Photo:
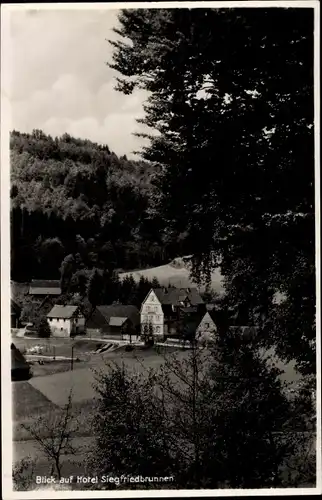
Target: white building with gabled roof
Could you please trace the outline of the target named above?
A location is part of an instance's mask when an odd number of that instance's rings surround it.
[[[164,314],[162,308],[162,304],[160,300],[156,294],[154,289],[151,289],[141,306],[140,314],[141,324],[141,334],[145,333],[145,330],[150,324],[153,330],[153,336],[163,338],[164,334]]]
[[[178,331],[178,325],[182,323],[184,317],[202,317],[205,310],[205,304],[196,288],[177,288],[171,287],[169,288],[152,288],[141,305],[140,317],[141,323],[141,334],[151,328],[154,337],[164,338],[168,336],[177,336],[183,334]]]
[[[84,333],[85,327],[85,317],[81,312],[78,306],[70,305],[55,305],[47,315],[47,320],[53,336],[60,337],[68,337],[79,334]]]
[[[201,321],[196,330],[196,340],[200,341],[201,342],[211,342],[215,340],[215,336],[217,332],[217,328],[215,320],[212,311],[207,311],[203,317]]]

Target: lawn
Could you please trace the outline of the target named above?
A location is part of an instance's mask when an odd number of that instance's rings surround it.
[[[15,382],[12,382],[12,392],[13,412],[12,414],[13,420],[23,420],[31,417],[35,417],[42,413],[51,411],[55,409],[55,404],[49,399],[43,393],[26,381],[19,381]]]
[[[44,405],[37,413],[22,416],[18,416],[16,420],[13,423],[13,442],[19,442],[20,447],[26,441],[30,441],[34,439],[29,432],[24,428],[24,424],[28,426],[33,425],[38,417],[41,417],[47,421],[54,422],[56,417],[58,417],[61,413],[61,408],[53,404],[50,408]],[[77,436],[85,437],[93,436],[94,433],[93,428],[93,419],[95,414],[94,410],[96,403],[94,398],[80,403],[73,403],[72,406],[71,413],[78,423],[79,428],[77,432]],[[41,436],[44,437],[48,435],[48,431],[42,427],[41,432]]]
[[[89,355],[86,362],[75,362],[73,371],[70,370],[70,362],[62,363],[44,365],[37,367],[33,365],[37,375],[29,381],[30,385],[39,391],[51,401],[58,406],[65,404],[71,391],[73,395],[73,402],[80,403],[94,398],[96,393],[94,388],[95,382],[95,372],[103,372],[110,369],[108,364],[115,363],[120,366],[123,365],[132,372],[138,372],[143,373],[151,368],[157,371],[164,362],[164,354],[156,349],[143,349],[138,347],[129,353],[123,348],[110,352]],[[295,372],[292,362],[286,365],[274,358],[277,366],[282,367],[285,371],[281,378],[289,382],[299,379],[299,375]],[[166,353],[177,352],[180,358],[185,358],[189,355],[189,351],[176,348],[170,348],[165,351]]]
[[[39,377],[35,377],[30,380],[30,384],[39,391],[40,391],[55,404],[59,406],[65,404],[71,391],[74,403],[80,403],[94,398],[96,394],[94,387],[95,383],[95,372],[103,372],[109,370],[108,362],[123,365],[131,371],[137,371],[142,373],[146,370],[151,368],[158,369],[164,361],[163,355],[158,353],[155,349],[136,349],[131,352],[127,352],[122,348],[110,353],[93,354],[84,367],[84,362],[81,369],[78,364],[74,364],[74,370]],[[187,352],[180,351],[185,357]]]
[[[48,375],[52,375],[58,373],[70,371],[71,367],[71,361],[67,360],[54,360],[56,361],[48,360],[43,360],[43,358],[40,362],[44,364],[39,364],[38,361],[32,361],[31,365],[33,377],[36,377]],[[74,361],[74,366],[77,368],[85,367],[86,363],[83,361]]]
[[[80,425],[78,435],[87,436],[92,434],[92,419],[97,394],[95,390],[96,380],[95,372],[105,372],[109,370],[109,363],[115,363],[119,366],[123,364],[129,371],[142,373],[151,368],[158,369],[164,361],[164,355],[155,349],[142,349],[138,347],[134,351],[128,352],[121,348],[113,352],[101,354],[92,354],[87,362],[75,363],[73,372],[70,368],[70,363],[53,362],[37,367],[38,375],[26,382],[13,382],[13,400],[14,440],[21,440],[30,439],[30,435],[24,430],[21,424],[33,422],[37,416],[41,415],[50,418],[57,412],[62,405],[65,405],[72,390],[73,414],[79,419]],[[298,378],[292,364],[286,365],[276,362],[286,370],[282,376],[284,380],[292,381]],[[166,349],[167,353],[176,351],[182,359],[190,355],[188,350]]]

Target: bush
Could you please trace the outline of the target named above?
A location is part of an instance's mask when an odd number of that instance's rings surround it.
[[[51,336],[51,331],[46,318],[42,318],[39,323],[38,329],[38,333],[39,337],[43,338],[47,338]]]

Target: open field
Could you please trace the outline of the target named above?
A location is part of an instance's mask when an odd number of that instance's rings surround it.
[[[44,394],[57,405],[61,405],[65,404],[71,391],[73,394],[73,401],[78,403],[93,399],[96,393],[94,388],[96,377],[95,372],[105,372],[109,370],[109,363],[115,363],[120,366],[123,365],[132,372],[138,372],[142,373],[151,368],[158,369],[164,361],[164,356],[157,353],[155,349],[147,350],[138,349],[131,352],[126,352],[123,348],[114,352],[101,354],[93,354],[86,364],[86,368],[78,368],[76,364],[74,371],[67,371],[45,376],[32,378],[29,383]],[[178,351],[179,356],[185,357],[189,354],[182,350]]]
[[[33,377],[36,377],[48,375],[52,375],[58,373],[70,371],[71,367],[71,362],[68,360],[61,360],[51,361],[42,360],[43,364],[40,364],[36,361],[32,361],[31,366]],[[74,368],[82,368],[86,367],[85,361],[81,361],[75,362],[74,360]],[[29,360],[27,356],[27,362]]]
[[[195,287],[196,285],[191,278],[189,268],[183,263],[182,259],[178,258],[168,264],[143,270],[137,270],[120,273],[119,276],[122,280],[125,276],[132,275],[134,280],[138,282],[141,276],[151,280],[155,277],[157,278],[161,286],[165,286],[172,285],[181,288]],[[220,294],[224,293],[223,292],[222,277],[218,269],[216,269],[212,272],[211,279],[211,285],[214,291]],[[201,287],[202,290],[205,287]]]
[[[189,356],[189,351],[176,348],[144,349],[137,347],[134,351],[128,352],[123,347],[115,351],[102,354],[91,354],[86,362],[74,365],[74,371],[67,370],[46,375],[39,374],[26,382],[13,382],[13,438],[14,458],[15,462],[28,456],[36,460],[36,469],[34,473],[40,475],[50,474],[48,463],[39,450],[31,435],[22,425],[33,424],[39,415],[49,422],[53,422],[61,410],[61,406],[65,404],[71,391],[73,400],[72,407],[72,414],[78,422],[78,430],[75,436],[78,451],[76,457],[65,456],[63,470],[65,476],[72,474],[86,474],[84,459],[95,439],[93,424],[96,412],[97,394],[94,387],[96,380],[95,372],[105,372],[109,369],[109,363],[123,365],[131,371],[144,373],[144,371],[150,368],[158,369],[164,361],[164,353],[176,352],[182,359]],[[289,381],[298,379],[292,364],[284,365],[279,361],[277,365],[284,366],[285,372],[282,378]],[[69,363],[65,363],[65,368],[70,367]],[[45,437],[46,431],[41,434]],[[51,363],[47,363],[49,368]]]
[[[80,405],[93,400],[95,396],[96,373],[105,372],[110,369],[109,365],[114,363],[120,366],[123,365],[132,372],[143,373],[151,368],[158,370],[164,362],[164,354],[156,349],[145,349],[137,348],[133,351],[127,353],[123,347],[115,351],[99,354],[91,354],[86,361],[74,363],[74,370],[70,371],[70,362],[49,362],[36,368],[36,364],[32,366],[39,372],[27,382],[16,382],[15,388],[21,387],[20,392],[25,391],[22,398],[20,393],[14,392],[14,404],[19,406],[21,401],[28,401],[28,407],[36,407],[36,413],[41,407],[41,402],[38,404],[34,396],[39,393],[44,396],[45,400],[59,406],[63,405],[67,402],[69,394],[73,392],[73,402]],[[286,365],[275,359],[276,365],[286,371],[281,375],[281,379],[291,382],[298,380],[299,376],[295,371],[292,362]],[[174,348],[164,349],[167,354],[175,352],[182,359],[189,357],[189,351]],[[34,388],[35,392],[30,391],[30,401],[26,387]],[[46,412],[46,403],[43,408]]]
[[[12,382],[13,413],[12,414],[14,420],[23,420],[27,418],[36,417],[40,414],[54,410],[56,406],[53,402],[44,395],[44,393],[38,390],[27,381]]]
[[[29,441],[33,441],[31,434],[24,428],[24,424],[28,426],[33,424],[38,416],[49,422],[49,421],[54,422],[56,417],[61,416],[61,408],[51,402],[51,406],[45,405],[36,413],[30,414],[26,413],[17,417],[17,418],[13,423],[13,435],[14,447],[16,447],[16,443],[19,443],[19,447],[23,446],[23,442]],[[71,413],[79,425],[79,429],[76,436],[80,437],[93,436],[93,420],[95,413],[93,410],[95,409],[95,399],[91,399],[80,403],[72,403]],[[42,438],[48,435],[47,429],[42,429]]]

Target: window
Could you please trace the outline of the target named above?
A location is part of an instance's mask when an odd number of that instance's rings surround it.
[[[210,326],[211,325],[207,322],[206,324],[205,322],[205,328],[209,328]]]
[[[156,326],[156,333],[160,333],[160,327],[158,326]]]

